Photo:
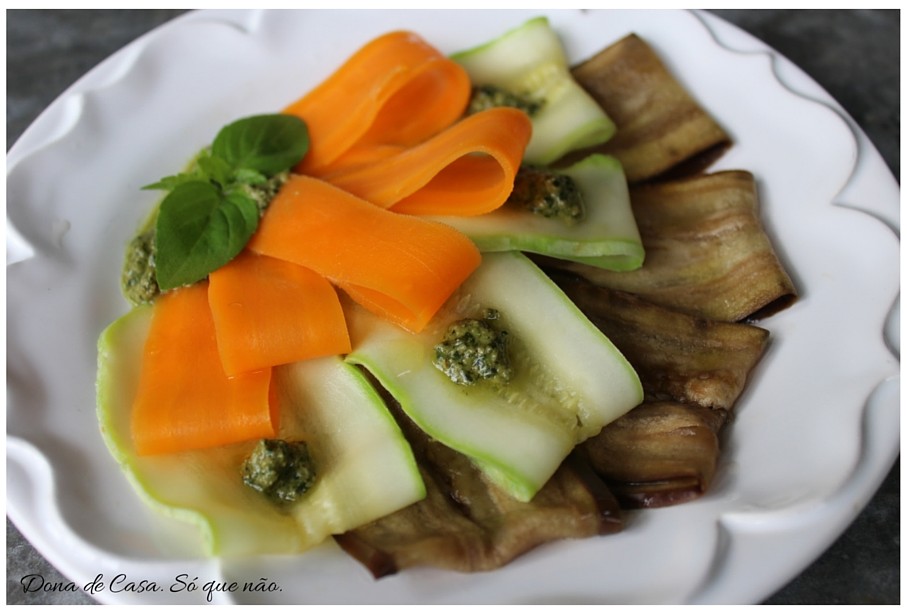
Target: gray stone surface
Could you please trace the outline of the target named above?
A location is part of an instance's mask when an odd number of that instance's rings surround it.
[[[870,10],[719,10],[715,13],[755,35],[801,67],[832,94],[861,125],[895,174],[899,178],[900,128],[900,35],[898,11]],[[7,149],[42,110],[79,77],[122,46],[181,12],[172,10],[73,10],[8,10],[7,15]],[[894,604],[900,602],[900,476],[898,460],[880,489],[849,529],[812,565],[767,600],[768,604]],[[20,580],[29,574],[39,574],[52,583],[68,581],[38,553],[7,519],[7,604],[89,604],[95,602],[83,593],[24,593]]]

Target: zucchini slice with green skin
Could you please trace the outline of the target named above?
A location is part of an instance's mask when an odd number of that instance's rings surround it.
[[[590,264],[602,268],[618,271],[634,270],[642,265],[645,253],[631,205],[626,179],[620,162],[611,155],[593,154],[570,166],[556,171],[573,178],[583,197],[585,209],[583,218],[569,225],[558,219],[547,218],[529,211],[505,205],[489,213],[477,216],[445,217],[434,218],[456,228],[471,238],[483,252],[520,250]]]
[[[142,351],[150,324],[152,308],[139,306],[108,326],[99,338],[99,367],[97,384],[98,414],[102,435],[108,448],[144,501],[165,515],[196,525],[206,554],[226,556],[258,554],[297,553],[313,547],[332,534],[343,533],[424,498],[426,490],[410,448],[379,395],[359,370],[335,356],[310,360],[276,368],[272,385],[281,411],[280,438],[306,441],[315,463],[315,484],[296,502],[278,506],[242,483],[241,465],[257,441],[251,441],[209,449],[153,456],[137,456],[132,447],[129,415],[138,380]]]
[[[600,106],[575,80],[571,74],[563,45],[546,17],[537,17],[482,45],[453,54],[451,58],[465,68],[474,86],[491,85],[541,104],[541,108],[532,114],[533,134],[524,156],[524,161],[530,164],[547,165],[571,151],[604,143],[612,137],[616,130],[615,124]]]
[[[643,390],[634,369],[614,346],[537,266],[519,252],[484,254],[482,266],[456,292],[423,332],[414,336],[353,305],[347,310],[353,348],[346,360],[365,367],[399,403],[408,416],[431,437],[471,458],[487,477],[519,500],[530,501],[576,444],[598,433],[602,427],[641,403]],[[507,331],[513,378],[501,386],[478,384],[471,386],[458,385],[432,364],[435,348],[452,322],[479,317],[489,308],[500,312],[495,324]]]

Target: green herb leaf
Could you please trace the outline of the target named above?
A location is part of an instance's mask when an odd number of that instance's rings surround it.
[[[196,161],[203,177],[223,187],[227,186],[230,182],[234,170],[230,163],[215,154],[209,153],[203,153]]]
[[[302,159],[308,149],[308,131],[304,120],[290,115],[275,114],[253,116],[238,120],[220,129],[210,148],[202,149],[189,171],[166,177],[144,188],[170,190],[161,203],[156,224],[153,258],[157,283],[162,291],[197,282],[227,263],[241,251],[256,230],[260,214],[283,182],[280,178]]]
[[[308,131],[305,123],[299,118],[291,115],[277,114],[271,114],[247,117],[236,121],[224,127],[217,135],[212,145],[212,151],[214,155],[223,159],[235,169],[250,169],[268,175],[272,175],[292,167],[299,162],[308,150]]]
[[[202,177],[197,173],[180,173],[178,174],[165,177],[154,183],[146,185],[141,188],[144,190],[159,190],[168,191],[172,190],[182,183],[199,180]]]
[[[179,184],[162,201],[156,225],[155,246],[156,274],[158,284],[163,291],[202,280],[211,272],[227,263],[241,251],[258,226],[259,214],[255,201],[237,191],[225,196],[212,182],[192,181]]]

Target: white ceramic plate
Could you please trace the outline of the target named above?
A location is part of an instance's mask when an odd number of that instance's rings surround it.
[[[681,12],[547,12],[573,60],[583,59],[632,31],[650,42],[684,84],[730,133],[736,144],[717,167],[750,169],[758,179],[766,225],[803,296],[794,307],[764,322],[773,340],[737,410],[714,488],[701,500],[671,508],[630,514],[625,532],[607,537],[549,544],[497,571],[473,575],[418,569],[377,581],[331,543],[303,556],[226,561],[198,559],[173,547],[173,529],[140,502],[103,447],[94,413],[95,344],[100,331],[128,308],[117,287],[123,245],[158,197],[138,187],[178,169],[220,126],[242,115],[277,110],[321,80],[362,43],[390,29],[411,28],[447,53],[485,41],[538,12],[465,12],[217,12],[191,13],[138,40],[97,67],[46,110],[8,155],[8,513],[25,536],[61,571],[103,603],[206,602],[206,582],[237,581],[238,591],[213,594],[213,602],[328,603],[742,603],[761,601],[798,573],[843,531],[869,499],[893,463],[899,449],[898,272],[898,186],[867,139],[843,110],[801,71],[756,40],[712,16]]]

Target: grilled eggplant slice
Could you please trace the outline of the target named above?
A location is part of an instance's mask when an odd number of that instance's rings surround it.
[[[659,507],[682,503],[700,496],[707,491],[714,477],[720,452],[719,434],[727,418],[727,411],[707,409],[694,405],[666,401],[645,403],[603,429],[600,434],[582,445],[581,450],[599,475],[606,481],[624,508]]]
[[[778,257],[760,219],[757,188],[753,174],[736,170],[630,188],[631,203],[646,253],[645,264],[637,270],[618,273],[576,263],[547,259],[542,264],[544,268],[557,267],[575,272],[599,285],[634,293],[652,302],[697,316],[722,321],[754,320],[778,311],[794,303],[798,295],[793,281]]]
[[[639,374],[647,400],[671,400],[712,409],[731,410],[745,386],[748,375],[761,358],[769,339],[769,333],[764,329],[750,324],[715,321],[693,316],[656,305],[634,295],[597,286],[579,277],[553,273],[552,278],[596,326],[600,328],[627,358]]]
[[[696,498],[706,492],[714,477],[720,453],[720,433],[767,345],[770,336],[766,330],[750,324],[712,321],[658,306],[631,294],[599,287],[582,278],[561,273],[553,276],[558,285],[617,346],[638,372],[645,392],[646,401],[606,427],[596,436],[585,441],[580,448],[592,467],[606,482],[625,508],[667,506]]]
[[[464,572],[486,571],[501,567],[517,557],[545,543],[560,539],[588,537],[620,531],[623,525],[618,500],[578,454],[571,455],[530,502],[521,502],[486,478],[469,458],[431,439],[405,415],[389,395],[387,400],[416,456],[428,493],[424,500],[334,538],[345,551],[360,562],[377,578],[411,567],[431,566]]]
[[[638,182],[658,176],[683,163],[692,163],[693,158],[702,157],[702,167],[730,146],[730,138],[724,130],[674,77],[651,47],[639,35],[631,34],[604,49],[596,55],[572,68],[573,77],[595,99],[617,126],[616,135],[603,145],[585,150],[612,154],[621,161],[630,182]]]

